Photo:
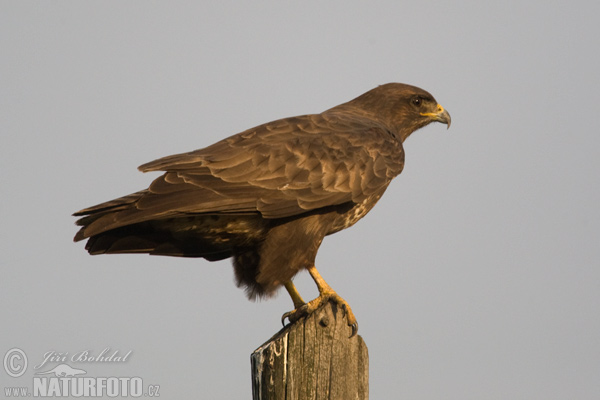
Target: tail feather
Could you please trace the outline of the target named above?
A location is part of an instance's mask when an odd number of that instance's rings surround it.
[[[105,212],[111,212],[121,210],[126,208],[141,198],[144,194],[148,193],[148,190],[143,190],[138,192],[131,194],[115,199],[90,207],[81,210],[74,213],[73,216],[83,216],[92,215]],[[77,220],[77,225],[83,225],[78,222],[84,219]]]
[[[108,215],[117,213],[117,212],[131,208],[133,204],[149,191],[147,190],[143,190],[138,192],[109,201],[90,207],[81,210],[74,213],[73,216],[78,216],[83,217],[76,221],[76,225],[83,227],[75,235],[74,240],[76,243],[93,235],[86,232],[89,226],[99,219]]]
[[[90,237],[86,245],[86,249],[91,255],[106,254],[142,254],[188,257],[202,257],[210,261],[220,260],[233,256],[231,244],[223,244],[215,243],[192,234],[174,233],[168,230],[169,222],[167,220],[147,222],[115,229]]]

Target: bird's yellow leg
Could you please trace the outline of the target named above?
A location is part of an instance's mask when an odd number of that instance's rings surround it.
[[[292,311],[284,314],[282,318],[282,323],[287,317],[292,323],[303,317],[310,314],[318,309],[322,305],[329,301],[332,301],[342,308],[346,314],[348,323],[352,330],[351,337],[355,335],[358,329],[358,323],[348,303],[331,288],[322,277],[314,265],[307,268],[318,288],[319,292],[319,296],[307,303],[304,302],[291,281],[285,284],[285,286],[293,300],[295,309]]]
[[[305,305],[306,304],[305,302],[292,282],[293,281],[289,281],[284,284],[284,286],[288,292],[293,302],[295,310]]]
[[[294,322],[298,320],[302,316],[308,315],[300,311],[306,309],[307,305],[299,293],[292,281],[288,281],[283,284],[292,299],[294,306],[294,310],[287,312],[282,315],[281,322],[285,327],[285,318],[289,319],[290,322]]]
[[[308,309],[313,311],[320,307],[324,302],[333,301],[345,311],[348,321],[348,325],[352,328],[352,332],[351,336],[354,336],[358,330],[358,323],[348,303],[332,289],[322,277],[314,265],[308,268],[308,270],[316,284],[320,293],[319,297],[313,300],[308,303]],[[310,304],[314,302],[314,305]]]

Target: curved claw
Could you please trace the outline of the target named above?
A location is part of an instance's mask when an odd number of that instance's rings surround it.
[[[350,334],[349,338],[355,337],[358,331],[358,322],[356,322],[350,325],[351,329],[351,336]]]
[[[304,316],[308,315],[309,313],[307,304],[304,304],[288,312],[284,313],[281,318],[282,323],[284,327],[286,326],[285,321],[286,317],[287,318],[289,323],[293,323],[297,321]]]
[[[293,311],[289,311],[291,312],[287,312],[282,315],[281,320],[282,324],[285,328],[285,325],[286,327],[285,320],[287,317],[289,321],[289,318]]]
[[[346,315],[347,321],[348,319],[348,324],[351,328],[351,335],[348,337],[350,338],[354,337],[358,331],[358,323],[348,303],[335,292],[329,299],[333,301],[338,304]]]
[[[336,294],[337,297],[333,297],[332,300],[336,301],[340,305],[348,320],[348,326],[351,327],[351,335],[348,337],[350,338],[354,337],[358,331],[358,323],[354,315],[346,301],[344,300]]]

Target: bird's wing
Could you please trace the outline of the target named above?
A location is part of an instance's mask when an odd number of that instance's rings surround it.
[[[398,141],[379,125],[368,119],[331,117],[320,114],[289,118],[268,123],[233,136],[206,148],[187,153],[167,157],[142,165],[140,171],[168,171],[164,176],[154,181],[150,189],[165,195],[171,192],[181,192],[188,184],[211,191],[227,200],[220,205],[198,199],[186,205],[185,212],[236,211],[228,202],[236,199],[245,211],[249,205],[251,210],[258,211],[266,218],[287,217],[326,206],[341,204],[349,201],[360,202],[384,186],[401,171],[403,164],[403,151]]]
[[[154,181],[147,190],[80,211],[75,215],[88,215],[77,222],[85,227],[81,239],[106,230],[152,219],[197,213],[240,213],[259,212],[264,218],[279,218],[292,216],[323,207],[361,201],[386,186],[393,177],[400,173],[403,165],[404,155],[400,142],[378,124],[368,119],[350,116],[342,117],[319,114],[288,118],[265,124],[230,137],[203,149],[162,158],[140,166],[140,171],[165,171],[166,173]]]

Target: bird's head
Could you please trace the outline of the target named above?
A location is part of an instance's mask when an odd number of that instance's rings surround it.
[[[414,86],[397,83],[389,83],[380,86],[360,96],[346,104],[350,105],[354,108],[358,108],[370,116],[376,118],[382,122],[403,141],[413,132],[433,122],[445,123],[449,129],[451,122],[450,115],[435,99],[431,94],[424,90]]]

